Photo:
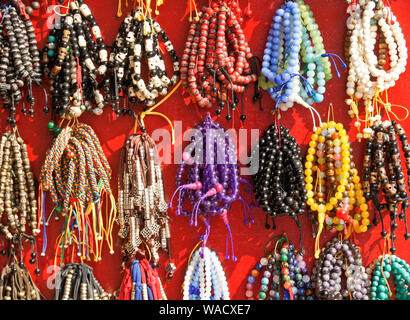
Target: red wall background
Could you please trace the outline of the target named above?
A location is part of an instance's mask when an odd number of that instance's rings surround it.
[[[212,226],[208,246],[219,254],[227,276],[232,299],[243,299],[246,279],[251,269],[263,254],[266,241],[273,235],[286,232],[293,243],[298,246],[299,236],[297,226],[287,217],[276,219],[278,229],[274,231],[265,229],[265,214],[253,208],[254,225],[248,228],[243,226],[243,207],[241,201],[236,201],[229,214],[238,262],[224,259],[226,230],[221,219],[214,218],[210,221]],[[80,120],[92,126],[99,138],[113,171],[112,186],[116,196],[117,186],[118,162],[121,148],[127,136],[132,130],[134,123],[129,117],[122,117],[117,120],[110,108],[106,108],[103,115],[98,117],[84,114]],[[189,219],[178,217],[170,209],[173,254],[177,270],[173,278],[164,284],[169,299],[182,299],[181,287],[189,255],[203,230],[202,226],[195,228],[189,226]],[[343,56],[346,14],[346,0],[306,0],[313,10],[324,39],[326,51]],[[18,123],[19,132],[28,145],[32,168],[37,179],[47,149],[50,145],[52,138],[47,128],[49,117],[42,112],[43,98],[40,92],[36,92],[36,113],[34,119],[22,118]],[[364,144],[356,141],[356,130],[347,114],[347,107],[344,102],[345,96],[346,71],[342,71],[341,79],[334,77],[328,84],[324,102],[316,107],[324,120],[327,116],[328,103],[332,102],[335,108],[336,120],[343,123],[353,142],[356,163],[361,173]],[[273,14],[283,1],[259,0],[250,0],[253,16],[244,23],[244,29],[251,48],[255,55],[262,56],[267,35]],[[179,57],[182,53],[189,25],[188,18],[188,0],[166,0],[157,19],[172,41]],[[86,0],[101,28],[106,44],[111,45],[127,9],[123,9],[124,14],[122,18],[116,18],[117,0]],[[194,126],[200,119],[194,105],[188,105],[189,100],[180,87],[174,95],[155,111],[163,112],[173,120],[183,120],[183,130]],[[89,262],[94,269],[96,277],[107,291],[111,292],[120,288],[121,278],[120,272],[121,256],[118,246],[116,252],[111,256],[105,247],[102,261],[98,263]],[[310,113],[301,106],[297,106],[282,115],[281,123],[290,129],[305,152],[312,126]],[[53,298],[53,292],[47,284],[54,257],[54,241],[61,228],[60,222],[53,222],[48,229],[48,248],[46,257],[40,257],[41,276],[33,276],[41,291],[49,298]],[[265,93],[263,101],[265,112],[260,112],[258,106],[253,104],[251,99],[253,89],[249,89],[246,96],[246,128],[265,130],[273,120],[268,110],[274,107],[269,97]],[[383,242],[380,237],[381,225],[364,234],[356,237],[357,244],[361,247],[364,263],[368,264],[382,252]],[[406,40],[410,43],[410,20],[406,18],[410,8],[410,1],[391,1],[393,10],[404,31]],[[407,106],[410,98],[406,91],[406,85],[410,80],[410,72],[405,72],[389,94],[392,102]],[[305,258],[310,269],[314,261],[313,254],[314,241],[311,236],[311,225],[307,216],[302,216],[303,238],[307,254]],[[45,23],[47,15],[43,6],[32,18],[42,49],[48,36],[48,30]],[[166,199],[169,200],[175,188],[174,179],[178,165],[163,166]],[[397,233],[397,254],[406,260],[410,260],[409,243],[404,240],[404,227],[401,223]],[[167,123],[160,117],[147,117],[145,121],[148,132],[161,127],[169,130]],[[321,245],[335,236],[326,232],[321,239]],[[162,256],[160,274],[163,279],[166,257]],[[2,112],[0,126],[6,128],[6,113]],[[401,122],[405,129],[410,133],[410,120]],[[209,0],[197,0],[198,6],[206,5]],[[219,121],[227,128],[231,127],[223,117]],[[248,0],[240,0],[241,7],[245,8]],[[234,127],[239,128],[237,113]],[[37,243],[40,250],[42,245],[40,236]],[[25,263],[28,265],[29,254],[27,250]],[[1,256],[0,265],[5,265],[5,259]],[[113,231],[116,236],[117,226]],[[385,222],[389,221],[387,216]]]

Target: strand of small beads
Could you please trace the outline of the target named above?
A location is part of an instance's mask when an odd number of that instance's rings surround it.
[[[296,103],[300,104],[310,109],[315,102],[320,103],[324,100],[325,84],[332,78],[330,56],[334,62],[333,54],[326,54],[323,43],[323,39],[309,6],[301,0],[287,1],[277,10],[272,22],[265,48],[259,85],[270,94],[271,98],[276,101],[275,109],[286,111]],[[347,67],[343,64],[343,68]]]
[[[284,300],[313,300],[313,294],[309,276],[303,256],[293,245],[289,243],[286,235],[273,237],[265,247],[265,257],[261,258],[259,263],[257,263],[248,278],[245,295],[247,299],[254,300],[254,291],[253,293],[254,284],[259,275],[263,273],[261,280],[260,292],[257,296],[258,300]],[[270,255],[267,251],[267,247],[272,241],[278,237],[282,237],[275,242],[275,249]],[[273,281],[269,287],[270,277]]]
[[[156,269],[145,259],[133,261],[130,268],[124,268],[123,271],[124,275],[119,294],[119,300],[167,300],[167,297]]]
[[[84,0],[72,1],[65,16],[61,17],[61,23],[54,26],[49,35],[47,44],[42,52],[42,60],[44,75],[49,79],[53,112],[64,119],[70,119],[77,118],[87,109],[93,114],[99,115],[103,113],[104,98],[99,89],[99,77],[103,77],[107,71],[108,53],[99,28],[88,6],[84,4]],[[92,107],[93,103],[97,107]]]
[[[241,17],[237,18],[240,11],[236,0],[219,1],[211,1],[210,7],[205,7],[191,23],[183,55],[181,59],[181,73],[182,85],[190,94],[192,102],[197,103],[200,108],[216,108],[216,115],[220,115],[225,107],[227,111],[226,120],[231,120],[233,112],[239,104],[238,94],[243,94],[248,85],[257,81],[257,74],[252,70],[251,65],[254,59],[240,24]],[[242,102],[241,120],[245,122],[244,106]]]
[[[272,124],[264,133],[260,141],[253,151],[255,158],[255,153],[258,153],[259,166],[258,171],[253,177],[255,198],[259,205],[265,212],[268,220],[269,215],[273,221],[275,217],[284,216],[289,216],[294,219],[300,230],[301,248],[303,252],[303,247],[300,221],[299,216],[305,212],[307,198],[306,194],[303,164],[302,153],[294,137],[290,135],[289,130],[282,126],[278,127],[276,124]],[[271,227],[266,222],[266,228]],[[272,225],[276,226],[274,220]]]
[[[169,258],[169,264],[165,267],[169,277],[172,277],[176,268],[174,263],[172,263],[171,244],[171,234],[169,224],[169,218],[167,214],[168,205],[164,196],[164,189],[161,168],[158,157],[158,153],[155,142],[146,132],[130,135],[126,141],[121,153],[120,167],[118,179],[119,192],[118,199],[118,218],[120,229],[118,234],[124,241],[122,252],[127,259],[131,259],[137,251],[142,254],[141,248],[143,245],[143,240],[147,244],[153,259],[153,266],[158,268],[159,256],[158,251],[161,249],[167,253]]]
[[[127,97],[132,104],[139,103],[146,106],[153,106],[159,96],[163,96],[167,94],[169,89],[178,82],[180,72],[179,61],[173,46],[169,38],[158,22],[152,17],[145,15],[142,7],[136,7],[124,20],[119,30],[110,55],[108,65],[109,71],[103,83],[107,101],[113,101],[113,107],[117,115],[125,114],[132,115],[132,109],[128,109],[124,106],[123,110],[120,109],[120,96]],[[173,64],[173,74],[170,78],[167,74],[164,60],[160,46],[160,39],[162,40]],[[149,80],[146,84],[143,77],[143,63],[146,58],[147,62],[147,72],[149,75]]]
[[[202,247],[197,249],[188,263],[188,267],[185,276],[183,286],[183,300],[230,300],[230,294],[225,274],[219,258],[215,252],[206,247]]]
[[[28,159],[27,147],[21,137],[14,132],[6,131],[1,138],[0,143],[0,218],[4,215],[7,217],[0,222],[0,231],[8,240],[12,240],[14,234],[26,233],[26,226],[28,225],[33,236],[37,236],[40,231],[37,227],[37,203],[35,189],[34,177],[31,171],[29,157]]]
[[[346,92],[348,96],[345,103],[351,108],[348,112],[351,117],[356,119],[355,125],[359,131],[357,135],[358,139],[370,137],[373,123],[382,120],[374,101],[380,100],[383,92],[395,86],[401,74],[405,71],[408,56],[405,39],[400,25],[390,7],[386,7],[382,0],[361,0],[355,5],[349,6],[350,15],[347,21],[346,57],[349,61],[349,73]],[[361,105],[364,105],[366,118],[363,120],[359,117]],[[374,52],[376,46],[378,50],[378,57]],[[365,128],[361,130],[362,122],[364,122]]]
[[[410,147],[404,130],[401,125],[394,121],[385,121],[384,123],[376,122],[372,127],[372,133],[366,144],[364,160],[364,170],[363,181],[364,195],[369,203],[373,202],[375,209],[374,225],[382,224],[382,236],[386,238],[387,234],[385,230],[382,211],[385,210],[390,214],[390,224],[392,245],[390,250],[393,255],[397,251],[393,244],[396,239],[395,230],[398,228],[397,219],[405,221],[405,239],[409,240],[410,234],[408,231],[406,211],[409,206],[407,189],[410,182],[410,178],[406,183],[402,167],[400,148],[398,143],[399,139],[406,163],[408,177],[410,170]],[[381,193],[383,200],[378,200]],[[380,213],[378,220],[376,212]],[[399,213],[399,206],[402,211]]]
[[[90,253],[94,256],[94,261],[100,261],[104,239],[110,249],[110,253],[114,254],[114,246],[112,236],[112,232],[117,211],[114,197],[110,189],[111,170],[95,132],[87,124],[78,123],[63,129],[47,152],[39,177],[39,192],[41,200],[39,206],[40,223],[43,224],[43,248],[42,253],[44,257],[47,247],[46,227],[53,215],[57,221],[60,215],[64,218],[64,222],[61,234],[57,239],[56,259],[59,251],[61,263],[63,265],[65,251],[70,247],[74,250],[78,247],[77,255],[84,260],[91,260]],[[49,217],[46,218],[45,196],[47,191],[50,193],[54,208]]]
[[[318,258],[320,250],[319,245],[319,240],[325,223],[329,230],[336,231],[344,231],[347,237],[352,232],[361,233],[367,231],[370,224],[368,209],[361,185],[359,176],[353,160],[353,155],[348,135],[342,124],[332,121],[324,123],[312,134],[306,158],[305,167],[305,176],[307,195],[307,202],[312,212],[317,212],[317,218],[312,218],[318,226],[315,247],[315,257]],[[354,213],[353,218],[349,213],[355,206],[359,208],[353,211]],[[314,189],[314,182],[316,185]]]
[[[109,300],[112,295],[106,293],[99,282],[96,279],[90,266],[82,263],[69,263],[60,270],[57,276],[58,280],[54,297],[54,300]]]
[[[10,252],[6,266],[0,271],[0,300],[36,300],[45,299],[34,282],[27,268],[22,260],[22,246],[21,237],[18,238],[14,237],[13,241],[10,245]],[[15,242],[18,242],[18,247],[20,254],[20,262],[18,262]],[[35,239],[33,237],[23,236],[34,243],[35,243]],[[38,276],[40,272],[38,267],[35,272]]]
[[[319,258],[316,262],[312,272],[312,285],[317,299],[324,300],[369,300],[370,287],[371,283],[365,269],[362,265],[362,259],[359,248],[348,240],[341,240],[335,238],[330,241],[322,249]],[[344,272],[347,280],[345,286],[342,282],[342,273]]]
[[[410,267],[406,261],[394,255],[386,254],[388,255],[381,255],[370,264],[366,271],[369,277],[372,281],[370,296],[371,300],[388,300],[393,294],[388,283],[389,280],[393,275],[395,287],[395,298],[399,300],[410,300]]]
[[[2,18],[0,25],[0,98],[2,100],[4,108],[8,109],[9,115],[7,121],[10,126],[16,126],[16,121],[15,116],[17,112],[17,106],[21,100],[23,106],[21,110],[24,115],[28,114],[24,99],[24,88],[27,87],[28,93],[26,99],[29,104],[29,108],[28,112],[31,118],[34,116],[34,108],[35,99],[32,93],[33,83],[41,87],[41,70],[40,57],[33,25],[20,2],[13,0],[9,5],[5,5],[1,7],[0,11]]]
[[[237,261],[234,252],[232,235],[227,213],[230,208],[232,203],[237,200],[239,192],[239,183],[238,164],[236,148],[229,135],[221,125],[213,121],[209,113],[205,119],[194,127],[194,133],[190,143],[183,154],[183,160],[178,170],[176,178],[177,189],[169,204],[171,208],[174,196],[179,193],[178,205],[176,211],[176,215],[190,216],[190,225],[197,225],[198,216],[209,220],[209,216],[220,216],[223,220],[228,232],[227,239],[227,246],[228,246],[228,235],[231,239],[232,253],[232,260]],[[193,207],[192,211],[187,211],[184,207],[185,200],[189,200]],[[188,172],[184,184],[183,176],[186,169]],[[227,252],[226,257],[229,258],[227,247]],[[207,230],[211,227],[207,224]],[[205,238],[204,245],[207,243]],[[252,219],[248,220],[253,223]]]

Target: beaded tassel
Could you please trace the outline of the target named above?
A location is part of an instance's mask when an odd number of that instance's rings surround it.
[[[382,235],[384,238],[388,235],[384,225],[382,210],[389,212],[392,245],[390,250],[393,255],[397,252],[394,243],[396,238],[395,231],[398,227],[397,218],[405,221],[405,239],[409,240],[410,234],[408,231],[406,210],[408,209],[409,205],[407,189],[410,183],[410,179],[406,182],[402,167],[399,143],[400,140],[406,164],[407,171],[410,172],[410,147],[404,130],[401,125],[394,121],[390,122],[386,121],[382,123],[378,121],[372,126],[372,134],[366,144],[364,163],[364,170],[363,181],[364,195],[368,202],[373,202],[374,208],[374,217],[373,224],[377,226],[380,221],[382,225]],[[380,192],[383,196],[382,201],[378,200]]]
[[[220,115],[225,107],[227,111],[226,119],[230,121],[232,117],[231,112],[235,110],[239,103],[239,99],[236,94],[242,94],[250,83],[256,82],[257,76],[252,69],[250,63],[254,59],[239,22],[237,7],[236,1],[213,1],[209,7],[203,9],[198,15],[198,19],[194,19],[191,24],[181,62],[181,73],[182,85],[189,93],[193,102],[202,108],[216,107],[216,114]],[[241,120],[245,121],[246,117],[242,106]]]
[[[118,180],[119,192],[118,207],[120,231],[119,229],[119,236],[124,239],[124,243],[122,251],[126,259],[131,259],[137,251],[142,254],[144,250],[140,249],[144,242],[147,246],[153,258],[153,266],[158,267],[159,258],[158,251],[161,249],[168,253],[170,263],[165,268],[171,278],[176,268],[171,261],[171,237],[169,225],[169,218],[167,214],[168,205],[165,201],[162,175],[155,142],[147,133],[142,133],[129,136],[125,143],[121,154],[120,169]]]
[[[100,91],[98,77],[103,77],[107,71],[108,53],[99,28],[88,6],[84,4],[84,0],[70,1],[67,14],[61,18],[61,28],[56,26],[50,32],[47,45],[43,50],[42,61],[45,76],[49,79],[53,110],[61,117],[65,119],[71,119],[78,118],[87,108],[92,114],[101,115],[104,107],[104,98]],[[92,107],[92,103],[98,107]]]
[[[57,283],[54,300],[109,300],[112,294],[107,294],[95,277],[90,266],[82,263],[69,263],[62,268],[57,275]]]
[[[95,132],[87,125],[78,122],[72,126],[63,129],[47,152],[46,158],[40,172],[40,193],[42,197],[40,205],[41,223],[44,223],[43,256],[47,245],[46,240],[45,227],[50,219],[45,217],[45,193],[48,191],[55,206],[52,213],[56,215],[61,214],[65,219],[61,235],[58,239],[56,255],[61,248],[60,259],[63,264],[64,252],[69,246],[78,247],[77,256],[90,261],[90,252],[93,256],[95,261],[101,260],[101,253],[104,236],[111,253],[114,254],[112,231],[117,212],[113,195],[110,188],[111,170]],[[106,213],[104,222],[103,205],[104,193],[107,201],[111,202],[111,207],[106,206]]]
[[[29,104],[29,108],[28,112],[31,118],[34,116],[34,109],[35,99],[32,93],[32,86],[35,84],[41,87],[41,75],[40,54],[38,50],[34,27],[28,16],[25,12],[21,2],[13,1],[11,4],[2,6],[0,10],[1,15],[0,32],[0,97],[5,108],[9,110],[9,116],[7,121],[10,126],[16,126],[16,121],[15,116],[17,112],[17,106],[22,100],[22,114],[27,115],[23,93],[23,88],[27,86],[28,94],[26,98]]]
[[[159,96],[167,95],[168,89],[177,83],[179,77],[180,69],[177,55],[170,40],[157,21],[156,21],[149,15],[144,15],[144,9],[141,7],[136,7],[124,20],[120,28],[113,46],[109,59],[109,73],[103,83],[107,102],[111,101],[118,117],[122,114],[133,115],[133,110],[124,108],[120,110],[120,96],[129,98],[129,102],[133,104],[142,104],[146,106],[153,106]],[[166,71],[165,64],[160,46],[160,38],[163,42],[166,50],[169,54],[171,58],[173,67],[173,75],[169,76]],[[145,58],[147,59],[147,70],[149,74],[149,79],[147,83],[144,80],[142,75],[143,65]]]

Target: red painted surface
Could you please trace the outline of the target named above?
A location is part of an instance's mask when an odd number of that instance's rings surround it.
[[[252,210],[255,223],[251,228],[243,226],[243,208],[241,202],[237,201],[230,210],[229,215],[235,243],[235,252],[238,258],[237,262],[224,259],[226,230],[221,219],[215,218],[211,220],[212,227],[208,245],[220,255],[228,280],[232,299],[243,299],[246,279],[252,268],[262,255],[266,241],[273,235],[286,232],[292,242],[298,245],[299,234],[296,225],[287,217],[277,219],[278,231],[265,230],[265,215],[262,211]],[[117,119],[108,107],[101,117],[83,115],[80,120],[92,126],[99,137],[105,153],[113,170],[113,178],[111,184],[116,195],[118,166],[120,150],[126,137],[132,130],[134,123],[129,117]],[[181,287],[187,264],[187,260],[203,229],[190,227],[188,219],[175,216],[174,212],[170,210],[173,253],[177,270],[172,280],[164,285],[169,298],[178,299],[182,298]],[[326,50],[343,56],[346,13],[346,0],[306,0],[313,10],[323,36]],[[43,98],[38,90],[35,119],[21,118],[18,127],[21,135],[27,144],[34,174],[38,178],[41,165],[46,151],[52,140],[47,128],[49,117],[42,112]],[[357,166],[361,170],[364,144],[356,141],[356,130],[347,114],[347,107],[344,102],[345,96],[346,71],[343,70],[341,79],[335,78],[328,83],[325,102],[316,107],[324,120],[327,118],[328,103],[333,102],[338,121],[343,123],[353,142],[354,153]],[[260,0],[250,0],[253,16],[243,24],[246,35],[253,53],[261,58],[274,10],[281,5],[282,1]],[[157,19],[172,41],[179,57],[182,53],[189,24],[187,7],[188,0],[167,0],[165,5],[161,7],[160,15]],[[110,45],[113,41],[122,19],[116,17],[117,0],[88,0],[87,2],[102,30],[105,42]],[[179,89],[172,97],[156,110],[165,113],[173,120],[182,120],[183,130],[196,124],[200,119],[194,105],[188,105],[188,97]],[[119,288],[121,281],[120,269],[121,257],[118,246],[115,255],[110,255],[105,247],[101,263],[91,263],[96,276],[106,290],[113,291]],[[281,123],[290,129],[304,151],[310,137],[312,125],[310,113],[302,107],[298,106],[282,115]],[[40,257],[41,276],[34,278],[41,290],[48,298],[52,298],[54,292],[49,289],[47,283],[54,257],[53,246],[56,236],[61,229],[61,222],[54,222],[48,229],[48,237],[49,245],[46,257]],[[252,104],[252,89],[247,91],[246,110],[247,118],[245,128],[259,128],[262,132],[273,120],[267,110],[274,106],[266,93],[263,102],[266,111],[260,112],[257,106]],[[380,238],[381,226],[357,237],[357,242],[362,249],[363,259],[367,265],[382,252],[383,242]],[[410,43],[410,22],[406,15],[410,8],[409,1],[391,1],[393,10],[404,31],[406,40]],[[410,72],[405,72],[390,93],[391,102],[407,106],[410,100],[405,88],[410,79]],[[312,267],[314,242],[311,236],[311,224],[305,215],[302,219],[304,241],[308,266]],[[42,48],[48,35],[45,10],[43,10],[32,19]],[[177,165],[163,166],[166,196],[169,200],[174,190],[174,181]],[[400,224],[397,234],[397,254],[410,262],[410,251],[403,237],[404,227]],[[148,132],[161,127],[168,130],[167,123],[160,117],[147,117],[145,121]],[[321,239],[322,246],[334,236],[326,232]],[[6,114],[2,112],[0,126],[5,129]],[[410,120],[401,122],[405,129],[410,133]],[[233,125],[221,117],[221,123],[227,128]],[[159,273],[164,277],[165,256]],[[206,5],[208,0],[198,0],[198,5]],[[247,4],[247,0],[239,0],[243,9]],[[234,127],[239,128],[237,113]],[[38,243],[39,250],[42,244],[40,236]],[[1,265],[5,264],[5,258],[1,257]],[[28,266],[29,253],[26,260]],[[118,228],[114,228],[115,235]]]

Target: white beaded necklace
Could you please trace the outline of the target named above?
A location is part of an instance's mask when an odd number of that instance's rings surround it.
[[[349,114],[352,118],[355,116],[359,118],[358,101],[363,100],[365,104],[366,115],[370,114],[368,125],[363,131],[365,136],[371,134],[371,129],[369,128],[373,122],[381,120],[381,116],[375,113],[372,101],[379,94],[393,87],[400,76],[405,70],[408,56],[407,52],[406,43],[400,26],[394,14],[380,2],[376,0],[360,0],[359,5],[351,10],[350,16],[347,20],[347,28],[351,31],[349,51],[349,73],[346,92],[349,97],[346,102],[350,107]],[[384,38],[387,45],[390,63],[390,69],[386,70],[378,65],[378,59],[374,52],[374,48],[378,34]],[[355,126],[359,129],[361,125],[359,119],[355,122]],[[364,136],[360,131],[357,135],[359,139]],[[372,23],[375,19],[377,20],[377,24]]]

